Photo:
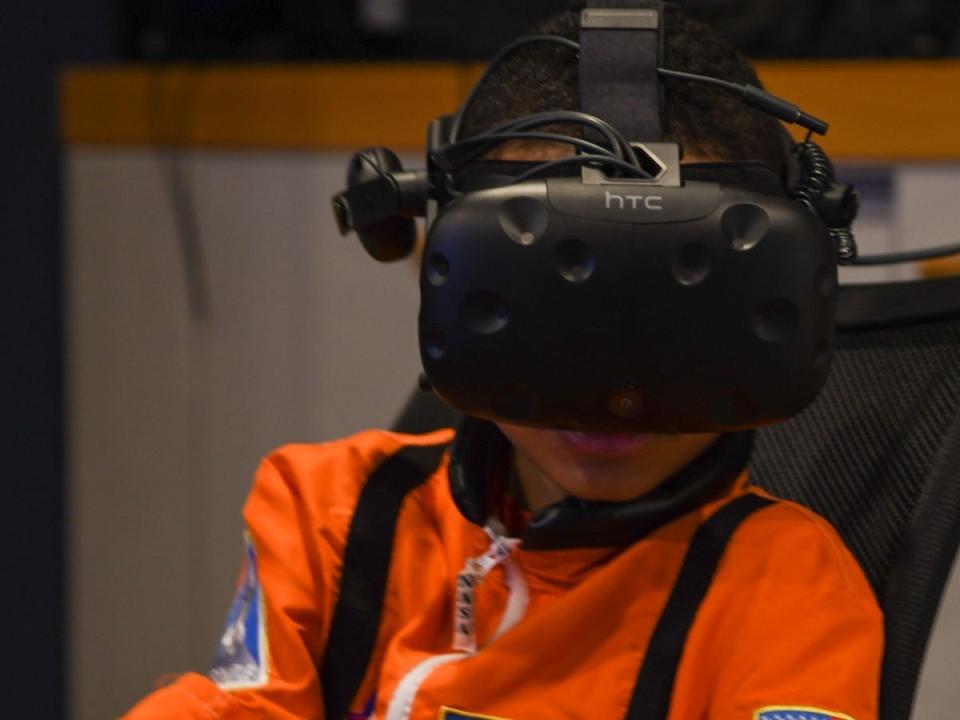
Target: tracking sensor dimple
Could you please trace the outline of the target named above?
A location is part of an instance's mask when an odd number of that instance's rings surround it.
[[[799,327],[800,315],[796,306],[786,299],[776,299],[762,306],[755,315],[753,322],[753,331],[758,338],[771,343],[782,343],[788,341],[796,332]]]
[[[707,247],[700,243],[691,242],[683,244],[675,253],[672,263],[672,270],[674,277],[680,284],[688,287],[698,285],[708,277],[712,269],[712,257]]]
[[[586,282],[593,275],[596,263],[594,254],[588,245],[582,241],[574,239],[568,239],[559,244],[556,251],[557,268],[561,276],[570,283],[578,284]]]
[[[507,326],[510,320],[510,310],[503,300],[494,293],[483,291],[478,291],[469,294],[462,302],[459,311],[460,319],[467,328],[476,334],[489,335],[499,332]]]
[[[757,205],[742,203],[733,206],[726,210],[722,219],[722,225],[726,236],[734,250],[741,252],[749,251],[758,245],[766,235],[770,227],[770,218],[766,211]]]
[[[444,285],[449,277],[450,269],[449,263],[445,256],[439,253],[435,253],[427,260],[426,267],[426,275],[429,282],[433,285],[438,287]]]
[[[424,351],[427,356],[434,360],[440,360],[446,355],[447,349],[447,345],[445,335],[437,329],[433,329],[425,335],[423,345]]]
[[[532,245],[542,237],[547,227],[548,215],[546,208],[537,200],[527,197],[516,197],[505,201],[501,207],[499,217],[501,228],[514,242],[524,246]]]

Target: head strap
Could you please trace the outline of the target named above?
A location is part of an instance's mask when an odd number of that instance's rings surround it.
[[[659,0],[591,0],[581,14],[580,94],[582,111],[607,121],[631,141],[659,142],[663,139],[662,105],[661,86],[658,73],[663,54],[663,3]]]

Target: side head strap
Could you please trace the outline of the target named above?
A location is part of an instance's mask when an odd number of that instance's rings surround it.
[[[631,142],[658,142],[663,140],[662,89],[658,73],[663,57],[663,2],[659,0],[590,0],[581,14],[580,88],[581,110],[604,120],[615,127]]]

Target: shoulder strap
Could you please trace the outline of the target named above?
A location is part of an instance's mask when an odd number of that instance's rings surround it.
[[[626,720],[667,720],[676,676],[686,640],[697,612],[710,586],[724,552],[734,532],[753,513],[775,502],[753,494],[746,494],[726,504],[697,529],[688,549],[677,580],[652,636],[631,700]]]
[[[387,459],[372,473],[361,492],[351,523],[345,549],[339,594],[334,610],[328,639],[319,670],[326,720],[340,720],[346,716],[350,705],[362,682],[374,649],[379,628],[393,545],[397,517],[403,501],[409,492],[426,482],[439,465],[448,445],[405,447]]]

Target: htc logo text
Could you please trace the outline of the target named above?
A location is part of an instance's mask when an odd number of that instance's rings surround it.
[[[605,201],[607,210],[616,208],[622,210],[629,208],[634,210],[645,209],[653,211],[663,211],[662,196],[620,195],[607,191]]]

